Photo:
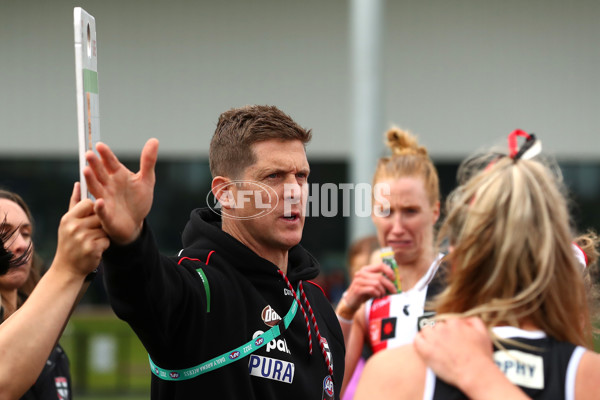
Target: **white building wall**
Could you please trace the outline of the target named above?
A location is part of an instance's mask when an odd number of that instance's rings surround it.
[[[350,17],[350,1],[334,0],[118,1],[26,1],[0,0],[0,157],[24,155],[77,156],[72,8],[80,5],[97,18],[101,128],[103,139],[121,155],[137,155],[147,137],[159,137],[162,157],[205,157],[219,112],[248,103],[276,104],[301,124],[314,130],[314,139],[308,149],[310,158],[346,158],[351,154]],[[385,6],[384,79],[384,126],[394,123],[416,132],[436,159],[458,159],[482,146],[502,140],[512,129],[519,128],[539,133],[547,150],[564,159],[600,160],[600,81],[597,76],[600,69],[600,2],[589,0],[560,1],[552,0],[430,0],[424,1],[388,0]],[[383,132],[364,132],[381,142]]]

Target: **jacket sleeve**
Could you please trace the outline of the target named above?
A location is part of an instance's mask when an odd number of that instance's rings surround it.
[[[189,316],[193,315],[196,324],[202,324],[206,317],[206,296],[203,284],[197,272],[188,265],[179,265],[176,258],[164,256],[160,254],[153,234],[145,221],[141,235],[137,240],[126,246],[111,245],[105,252],[103,256],[104,280],[109,301],[116,315],[131,326],[156,363],[166,358],[181,346],[188,345],[198,338],[189,337]]]

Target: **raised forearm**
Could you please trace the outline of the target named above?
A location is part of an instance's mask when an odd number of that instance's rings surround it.
[[[20,397],[36,380],[60,335],[84,280],[84,275],[74,274],[65,270],[59,271],[51,268],[40,281],[24,305],[0,326],[0,385],[0,399],[11,399]]]

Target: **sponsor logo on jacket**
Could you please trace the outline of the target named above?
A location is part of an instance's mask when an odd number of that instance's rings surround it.
[[[267,352],[269,352],[273,350],[277,350],[288,354],[292,354],[291,353],[284,338],[277,339],[277,338],[269,342],[265,347]],[[253,335],[253,339],[255,339],[259,336],[263,334],[264,332],[260,330],[257,330]]]
[[[295,366],[293,363],[268,357],[260,356],[252,354],[249,359],[249,374],[257,377],[269,379],[285,383],[291,384],[294,378]]]
[[[262,310],[261,317],[262,319],[267,326],[272,327],[276,325],[281,321],[281,318],[273,308],[269,305],[268,305]]]

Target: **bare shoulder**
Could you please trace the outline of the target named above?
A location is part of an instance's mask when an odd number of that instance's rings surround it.
[[[411,399],[422,398],[424,389],[426,366],[410,344],[398,348],[381,351],[373,355],[367,362],[363,371],[355,396],[355,400],[376,398],[397,399]]]
[[[590,351],[586,351],[582,356],[577,372],[575,386],[575,399],[579,400],[592,399],[598,399],[598,383],[600,380],[600,354]]]

